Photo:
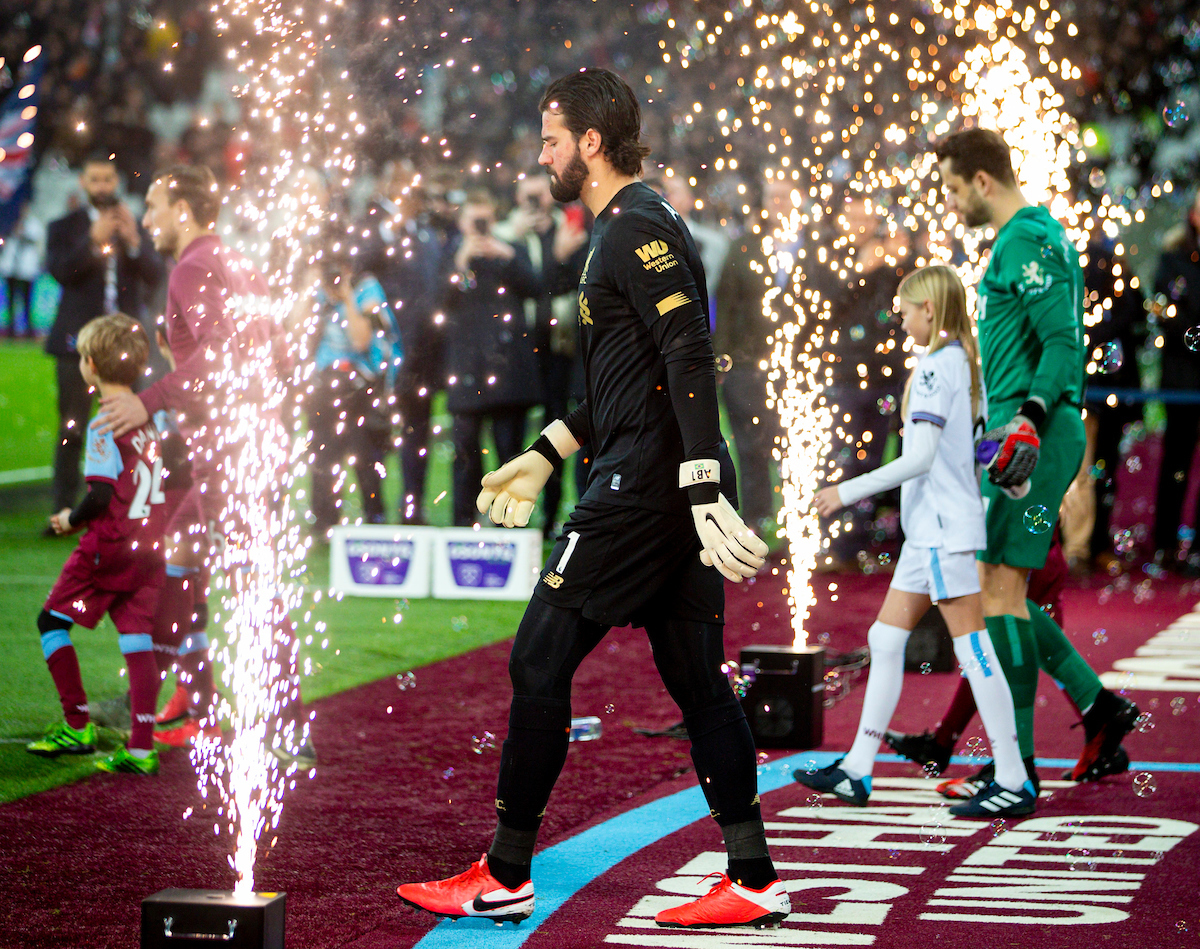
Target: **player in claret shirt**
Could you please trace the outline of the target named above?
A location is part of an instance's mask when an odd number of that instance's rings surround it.
[[[732,467],[719,429],[714,360],[708,329],[708,295],[699,253],[679,214],[638,179],[647,149],[639,143],[640,109],[628,84],[607,70],[585,69],[553,82],[542,99],[542,164],[551,174],[551,194],[562,203],[582,198],[596,219],[578,291],[580,335],[587,399],[570,417],[551,423],[532,447],[485,477],[476,506],[496,523],[522,527],[554,468],[586,442],[594,453],[587,489],[558,538],[516,634],[509,667],[514,691],[496,795],[497,827],[489,852],[464,873],[446,880],[399,886],[404,902],[442,916],[521,921],[534,911],[531,862],[540,822],[568,752],[571,677],[612,626],[644,626],[664,685],[683,712],[699,783],[726,843],[729,871],[700,899],[658,913],[659,926],[776,926],[790,911],[789,898],[769,857],[757,793],[755,750],[749,725],[723,671],[723,576],[735,581],[752,576],[764,563],[767,547],[747,529],[733,507]]]
[[[207,634],[192,627],[197,598],[192,587],[202,579],[204,566],[212,567],[212,552],[230,523],[219,523],[227,499],[221,483],[234,480],[222,462],[221,431],[228,393],[220,385],[227,367],[237,367],[245,353],[270,343],[274,325],[263,303],[270,292],[265,278],[243,255],[223,244],[215,229],[222,198],[212,172],[204,166],[175,166],[158,175],[148,191],[144,223],[158,251],[177,260],[169,278],[164,323],[165,336],[175,368],[141,393],[119,393],[101,400],[103,416],[92,423],[100,430],[120,434],[143,422],[151,412],[164,407],[175,411],[191,452],[194,484],[172,514],[166,531],[170,547],[165,584],[156,624],[156,646],[178,649],[180,686],[159,717],[181,723],[157,735],[159,741],[180,747],[201,736],[217,738],[216,695]],[[272,751],[283,761],[312,767],[316,763],[300,698],[295,631],[280,600],[275,609],[276,636],[291,694],[282,714],[283,724],[272,732]]]
[[[160,679],[153,651],[152,626],[164,577],[165,475],[171,466],[179,473],[187,455],[177,435],[174,453],[167,451],[166,434],[170,428],[166,413],[159,410],[152,419],[117,437],[88,428],[85,469],[88,493],[74,510],[64,509],[51,517],[52,528],[61,535],[87,529],[79,544],[68,559],[37,620],[44,654],[63,707],[66,720],[51,727],[42,740],[27,744],[27,750],[37,755],[88,754],[95,750],[95,725],[89,720],[88,705],[70,632],[74,622],[92,630],[107,611],[116,627],[129,672],[131,728],[128,746],[97,762],[101,771],[155,774],[159,768],[153,740],[154,717]],[[94,319],[81,330],[77,341],[82,377],[103,395],[129,391],[144,372],[150,348],[143,327],[127,315],[113,314]]]

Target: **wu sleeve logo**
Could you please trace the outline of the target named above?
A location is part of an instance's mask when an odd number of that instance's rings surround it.
[[[591,260],[595,252],[595,245],[588,252],[581,274],[579,284],[586,284],[588,272]]]
[[[644,270],[661,273],[678,265],[677,261],[665,241],[655,240],[636,248],[635,253],[642,262]]]
[[[581,292],[579,295],[579,319],[581,325],[593,325],[593,321],[591,317],[591,310],[586,296]]]
[[[643,263],[647,263],[652,259],[669,253],[666,243],[660,240],[654,240],[636,249],[636,254]]]

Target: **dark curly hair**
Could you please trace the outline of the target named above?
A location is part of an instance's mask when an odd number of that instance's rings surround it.
[[[595,129],[601,136],[603,152],[616,170],[622,174],[636,176],[641,174],[642,162],[650,153],[650,148],[640,142],[641,126],[640,107],[630,86],[621,78],[609,70],[597,68],[585,68],[557,79],[548,87],[540,102],[538,111],[560,113],[567,128],[577,140],[590,129]]]
[[[984,171],[1001,184],[1011,188],[1017,184],[1011,161],[1011,151],[1003,137],[996,131],[979,128],[971,128],[954,132],[935,146],[936,156],[939,162],[949,159],[951,163],[951,171],[969,182],[978,171]]]

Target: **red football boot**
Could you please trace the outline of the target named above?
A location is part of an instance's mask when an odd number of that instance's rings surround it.
[[[742,926],[760,928],[777,927],[786,917],[791,909],[789,896],[779,879],[759,890],[750,889],[734,882],[725,874],[720,874],[720,878],[707,894],[694,901],[659,912],[655,919],[658,926],[679,928]]]
[[[404,884],[397,888],[397,893],[402,901],[415,908],[453,919],[472,917],[487,918],[499,922],[510,921],[517,925],[532,914],[534,909],[534,891],[532,881],[527,881],[515,890],[508,889],[493,877],[487,868],[485,854],[465,872],[448,879],[425,883]]]
[[[174,728],[156,731],[154,735],[154,741],[176,748],[182,748],[195,744],[198,739],[222,739],[222,734],[219,726],[214,724],[202,726],[199,719],[189,716],[180,724]]]
[[[177,684],[176,690],[162,710],[156,715],[155,722],[158,726],[176,724],[183,720],[189,714],[190,704],[189,690],[183,684]]]

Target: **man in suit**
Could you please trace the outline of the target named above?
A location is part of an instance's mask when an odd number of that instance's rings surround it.
[[[46,352],[55,358],[60,427],[54,462],[54,511],[76,505],[80,486],[80,462],[92,397],[78,370],[79,355],[75,347],[76,336],[85,324],[97,316],[118,311],[142,318],[145,298],[165,273],[162,259],[144,235],[131,211],[117,196],[118,178],[115,161],[108,155],[96,154],[85,160],[79,182],[88,199],[87,205],[49,224],[47,239],[47,270],[62,287],[62,297],[46,343]]]

